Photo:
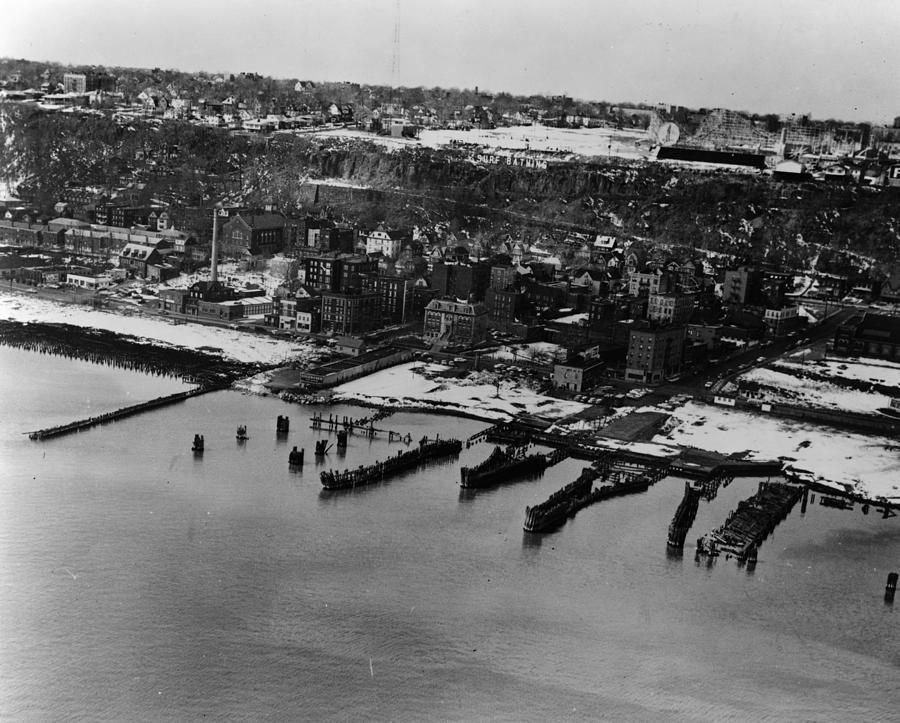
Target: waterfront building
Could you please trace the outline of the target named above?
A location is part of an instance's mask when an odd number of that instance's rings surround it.
[[[381,314],[381,297],[375,293],[348,294],[339,292],[325,291],[322,295],[321,310],[321,323],[323,332],[345,335],[363,334],[378,328],[383,325]]]

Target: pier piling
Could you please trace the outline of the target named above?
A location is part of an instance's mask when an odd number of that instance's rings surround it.
[[[897,572],[891,572],[888,576],[885,591],[884,599],[886,603],[893,603],[899,576]]]

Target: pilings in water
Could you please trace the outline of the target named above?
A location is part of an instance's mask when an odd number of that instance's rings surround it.
[[[684,495],[669,526],[667,543],[669,547],[678,550],[683,549],[686,536],[695,520],[699,505],[699,501],[703,493],[702,486],[693,486],[690,482],[686,482]]]
[[[202,394],[219,389],[221,387],[202,387],[161,397],[97,416],[91,417],[66,424],[30,432],[29,439],[38,441],[71,433],[84,430],[94,426],[121,419],[187,399]]]
[[[205,444],[204,436],[199,434],[195,434],[191,450],[196,453],[203,453]]]
[[[295,445],[289,454],[289,466],[302,466],[304,463],[304,454],[305,450],[301,449],[299,450]]]
[[[888,576],[885,591],[884,599],[886,603],[893,603],[898,582],[898,572],[891,572]]]
[[[375,427],[374,423],[392,414],[391,410],[380,410],[370,417],[353,418],[346,415],[342,416],[329,414],[328,419],[325,419],[323,413],[314,414],[311,418],[311,430],[324,430],[330,432],[338,432],[343,431],[349,434],[361,434],[370,438],[374,438],[379,434],[388,434],[388,441],[401,441],[407,444],[412,442],[412,435]]]
[[[337,433],[337,449],[346,449],[347,445],[348,432],[345,430],[339,430]]]
[[[287,416],[278,415],[276,423],[276,430],[277,434],[281,435],[285,435],[289,432],[290,422],[289,417]]]
[[[315,443],[314,455],[318,458],[324,456],[330,448],[327,440],[317,440]]]
[[[416,448],[406,451],[400,451],[396,455],[368,466],[360,465],[357,469],[340,471],[330,470],[322,472],[320,476],[323,487],[328,490],[347,489],[376,483],[403,470],[415,468],[427,461],[459,454],[462,448],[462,442],[454,439],[441,439],[429,440],[424,436]]]
[[[236,441],[241,442],[245,441],[250,438],[247,433],[247,429],[246,425],[238,425],[236,432]]]

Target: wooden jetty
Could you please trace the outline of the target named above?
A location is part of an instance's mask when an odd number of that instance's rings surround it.
[[[684,495],[669,526],[667,544],[672,549],[682,549],[687,535],[696,517],[699,506],[699,502],[703,492],[702,487],[686,482]]]
[[[223,388],[221,387],[200,387],[198,388],[161,397],[100,415],[79,420],[70,423],[34,431],[28,433],[29,439],[38,441],[85,430],[98,425],[107,423],[166,406],[196,396]]]
[[[394,413],[390,410],[380,410],[370,417],[353,418],[345,415],[341,416],[329,414],[327,420],[322,413],[314,414],[310,419],[311,423],[310,428],[314,430],[335,433],[344,432],[348,434],[360,434],[366,437],[373,438],[380,434],[387,435],[390,442],[399,441],[409,444],[413,442],[413,436],[408,431],[405,435],[399,432],[374,426],[376,422]]]
[[[520,478],[524,476],[541,474],[548,467],[560,462],[568,456],[565,450],[555,450],[549,454],[534,453],[529,455],[527,446],[517,447],[511,446],[504,450],[497,445],[487,459],[476,466],[460,468],[460,486],[464,488],[483,488]]]
[[[330,470],[322,472],[320,476],[323,487],[328,490],[347,489],[377,483],[404,470],[413,469],[428,461],[459,454],[462,448],[462,441],[454,439],[441,439],[429,440],[424,436],[416,448],[399,452],[394,456],[367,466],[360,465],[357,469],[340,471]]]
[[[723,551],[733,554],[740,560],[746,560],[754,555],[759,545],[773,532],[775,528],[788,514],[803,494],[804,487],[785,483],[764,481],[760,483],[758,491],[754,496],[740,502],[737,508],[730,513],[726,521],[721,527],[698,540],[697,547],[697,554],[714,556]]]
[[[552,495],[545,502],[533,507],[526,507],[524,530],[528,532],[541,532],[553,529],[585,507],[604,500],[645,491],[652,485],[670,473],[669,463],[659,463],[643,467],[640,471],[632,471],[630,460],[624,460],[626,468],[617,468],[622,461],[616,453],[608,452],[606,456],[583,470],[579,478]],[[605,484],[593,489],[593,482],[600,478]]]

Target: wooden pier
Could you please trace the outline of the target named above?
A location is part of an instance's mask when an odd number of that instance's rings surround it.
[[[100,415],[79,420],[70,423],[34,431],[28,433],[29,439],[38,441],[85,430],[98,425],[118,420],[175,403],[196,396],[220,389],[224,387],[203,386],[198,388],[161,397]]]
[[[321,412],[310,417],[311,423],[310,429],[337,433],[342,432],[349,434],[359,434],[365,437],[373,438],[379,435],[388,435],[388,442],[399,441],[409,445],[413,440],[412,434],[408,432],[405,434],[392,430],[375,427],[374,423],[393,414],[391,410],[380,410],[371,417],[353,418],[345,415],[342,417],[330,414],[326,420]]]
[[[585,507],[607,499],[646,491],[650,486],[667,476],[670,471],[668,463],[658,463],[636,470],[631,460],[622,460],[614,452],[607,452],[606,456],[596,461],[592,466],[584,468],[579,478],[552,495],[544,502],[533,507],[526,507],[524,530],[528,532],[542,532],[554,529]],[[594,489],[593,484],[598,478],[604,483]]]

